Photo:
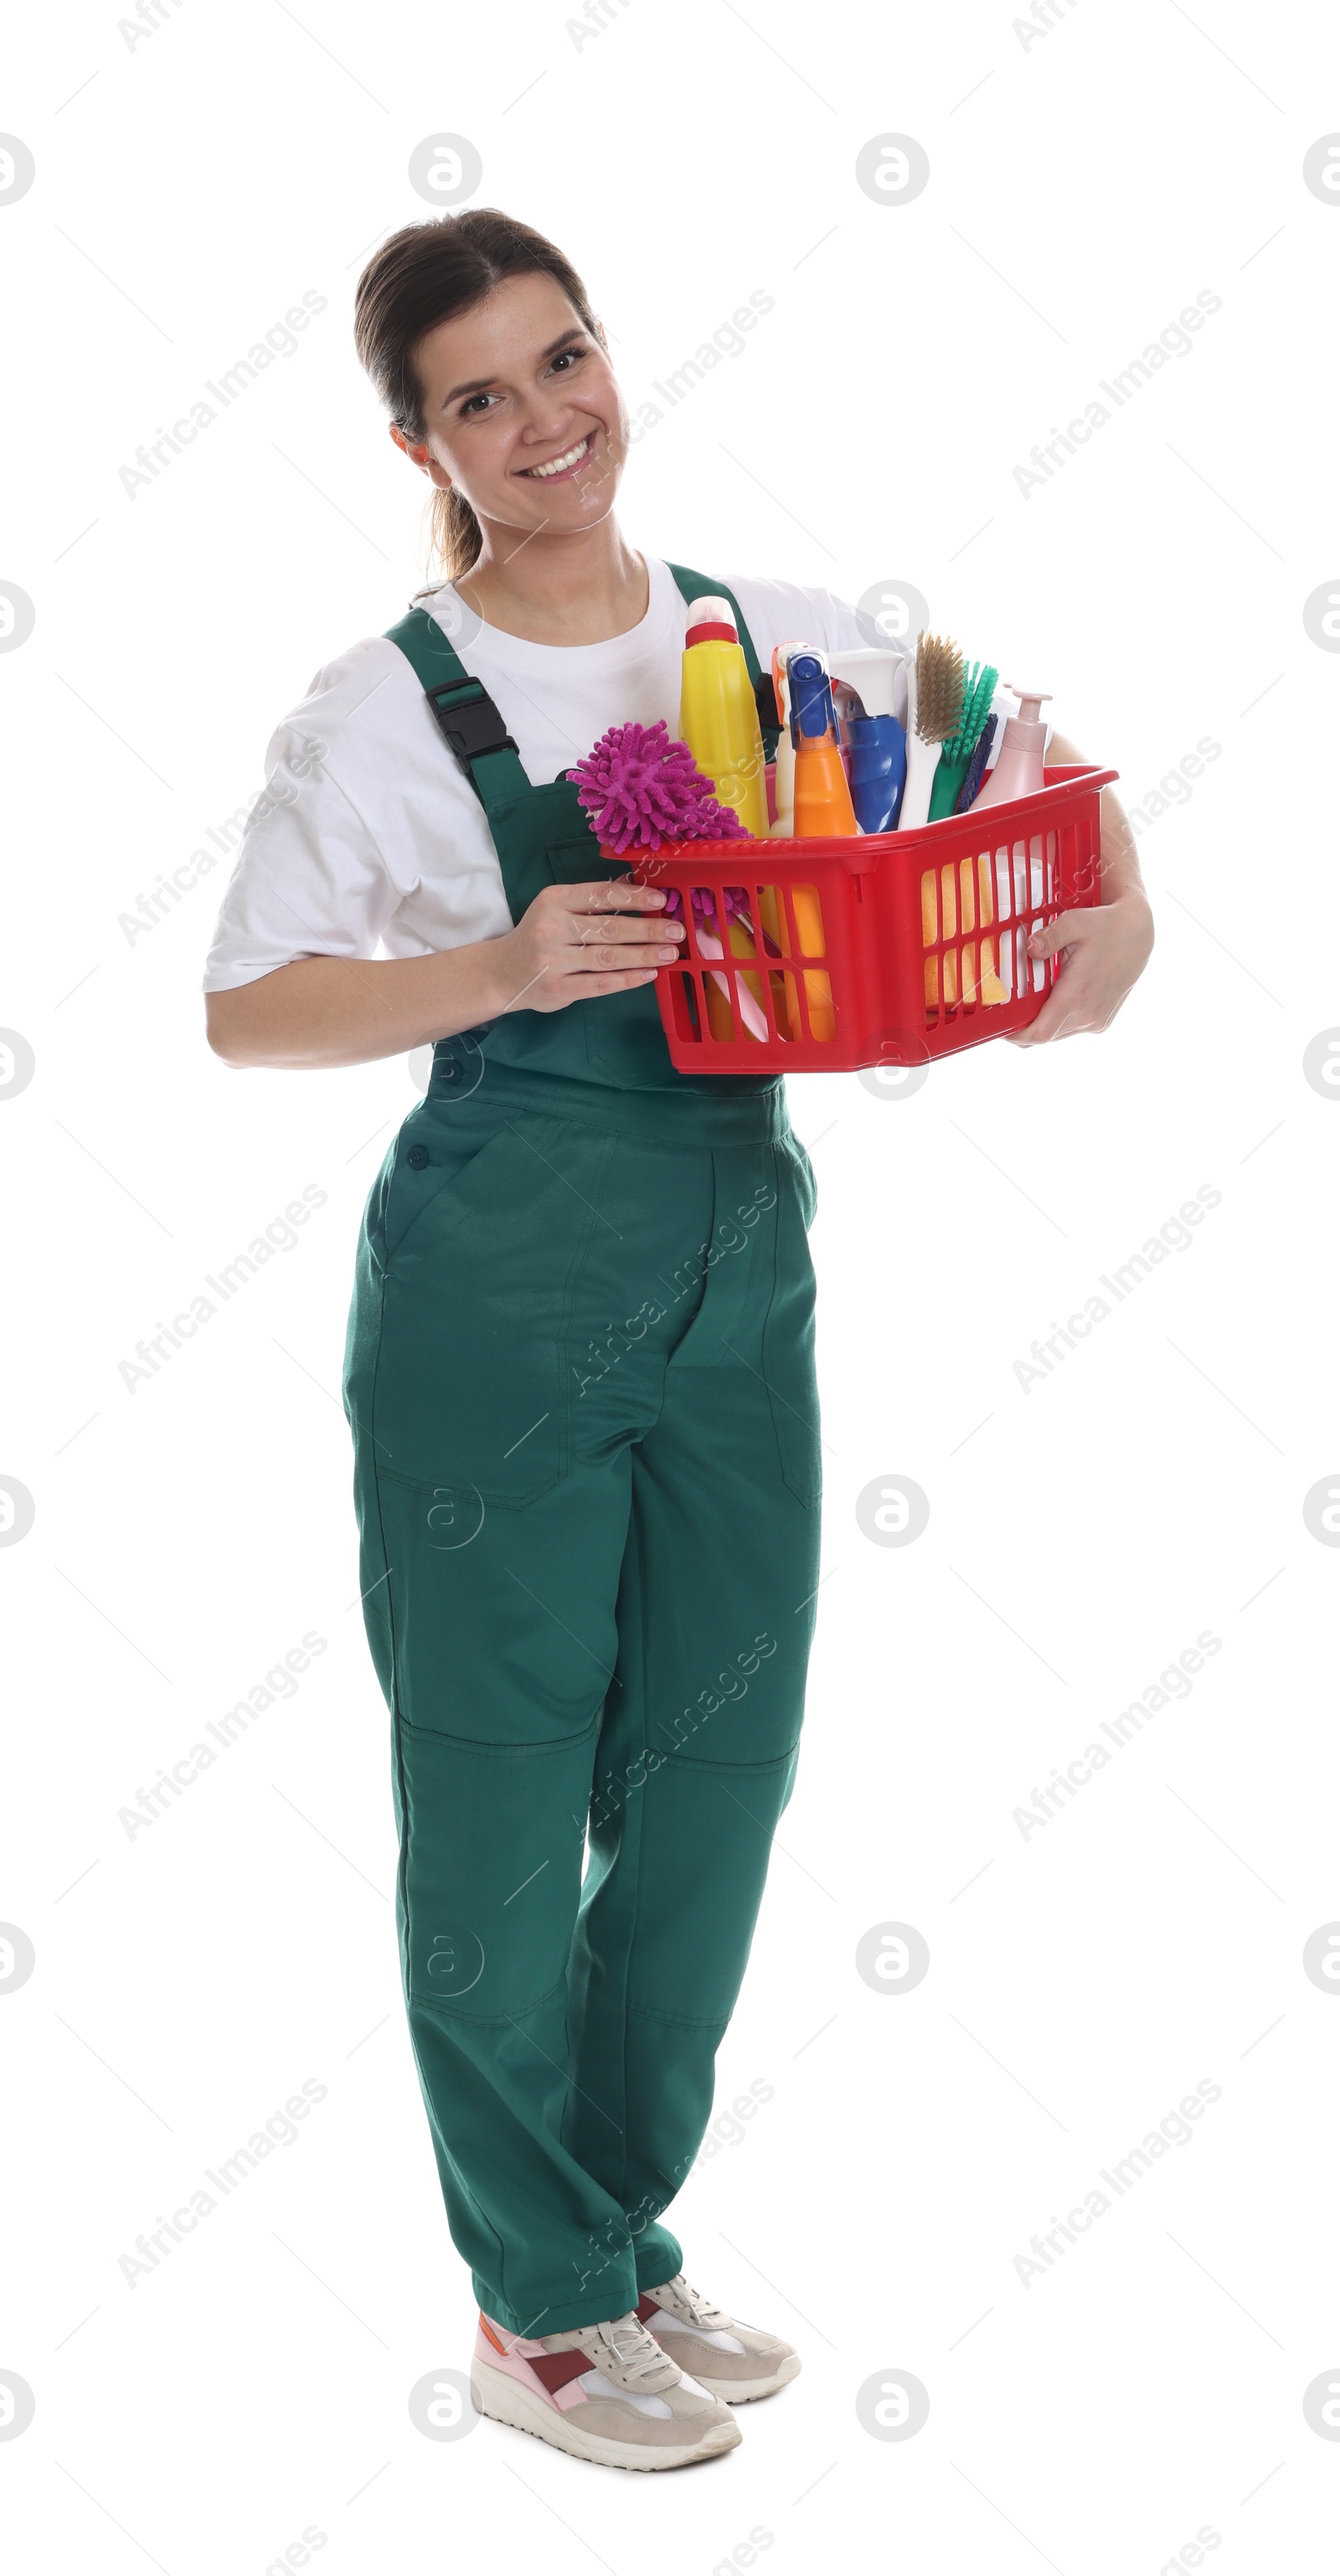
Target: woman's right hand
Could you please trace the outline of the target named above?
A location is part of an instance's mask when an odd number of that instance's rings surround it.
[[[664,919],[665,891],[620,880],[548,885],[533,900],[515,929],[493,944],[510,997],[501,1004],[503,1013],[523,1009],[553,1012],[574,1002],[628,989],[653,980],[657,967],[682,953],[683,923]]]
[[[317,953],[304,956],[238,988],[211,992],[206,996],[209,1043],[231,1065],[304,1068],[356,1064],[411,1050],[518,1009],[550,1010],[652,981],[658,965],[682,954],[683,925],[664,918],[665,892],[629,880],[545,886],[510,933],[415,957],[382,960]]]

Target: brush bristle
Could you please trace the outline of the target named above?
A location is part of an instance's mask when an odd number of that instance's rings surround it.
[[[945,746],[946,755],[960,756],[973,750],[984,725],[998,676],[995,667],[973,662],[965,672],[963,708],[960,724]]]
[[[922,631],[916,647],[916,731],[923,740],[943,743],[955,734],[963,721],[964,667],[961,651],[950,639],[932,636]]]

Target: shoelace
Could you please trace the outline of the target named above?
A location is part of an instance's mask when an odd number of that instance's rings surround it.
[[[612,2322],[602,2322],[596,2328],[597,2334],[629,2376],[635,2379],[663,2369],[667,2357],[658,2343],[631,2313],[626,2317]]]
[[[694,2322],[710,2330],[727,2329],[731,2320],[722,2311],[694,2288],[681,2273],[675,2285],[684,2303],[689,2307]]]

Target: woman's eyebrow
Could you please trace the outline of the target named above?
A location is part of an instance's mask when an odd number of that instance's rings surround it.
[[[462,396],[485,390],[497,381],[496,376],[458,384],[444,397],[440,408],[445,408],[452,402]],[[540,353],[541,362],[548,360],[573,341],[585,336],[583,327],[579,325],[571,328],[545,347]]]

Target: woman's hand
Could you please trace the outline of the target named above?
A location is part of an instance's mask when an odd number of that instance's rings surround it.
[[[1109,786],[1100,797],[1100,864],[1102,899],[1097,907],[1067,911],[1028,939],[1027,954],[1032,959],[1061,958],[1057,982],[1030,1026],[1010,1034],[1010,1043],[1027,1047],[1085,1032],[1102,1033],[1110,1024],[1144,968],[1154,944],[1153,923],[1128,819]],[[1049,766],[1087,766],[1083,755],[1064,737],[1053,733],[1048,749]]]
[[[553,1012],[574,1002],[636,987],[653,979],[658,966],[679,956],[685,934],[682,923],[661,919],[646,921],[647,913],[664,914],[665,891],[621,881],[600,881],[544,887],[527,909],[516,929],[494,943],[500,987],[508,996],[500,1005],[502,1013],[523,1009]]]
[[[1036,1019],[1028,1027],[1010,1034],[1010,1043],[1028,1047],[1079,1033],[1106,1030],[1147,963],[1154,941],[1152,914],[1143,893],[1132,892],[1095,907],[1064,912],[1055,922],[1030,937],[1026,950],[1031,959],[1060,955],[1062,962],[1057,981]]]

